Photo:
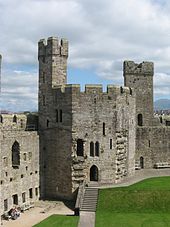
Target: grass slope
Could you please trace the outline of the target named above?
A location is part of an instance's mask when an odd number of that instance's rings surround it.
[[[49,217],[38,224],[34,225],[34,227],[68,227],[66,226],[71,227],[77,227],[79,218],[78,216],[71,216],[57,215],[53,215]]]
[[[99,191],[99,198],[96,216],[96,227],[105,226],[109,227],[120,226],[128,226],[135,227],[142,226],[159,227],[170,226],[170,177],[159,177],[145,180],[135,184],[128,187],[117,188],[107,189],[103,189]]]

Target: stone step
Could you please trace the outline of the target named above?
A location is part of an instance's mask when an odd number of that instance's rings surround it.
[[[98,193],[98,188],[96,188],[86,187],[85,190],[84,196],[81,208],[79,209],[82,211],[91,211],[95,212],[96,210],[97,205]]]

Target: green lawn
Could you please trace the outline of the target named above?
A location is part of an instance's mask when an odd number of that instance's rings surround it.
[[[107,189],[103,189],[99,191],[99,198],[97,210],[96,215],[96,227],[101,227],[105,226],[110,227],[125,227],[123,226],[132,227],[143,227],[147,226],[154,227],[161,227],[170,226],[170,177],[159,177],[145,180],[135,184],[128,187],[117,188]]]
[[[57,215],[53,215],[49,217],[43,221],[38,224],[37,224],[32,227],[77,227],[79,218],[78,216],[71,216]]]

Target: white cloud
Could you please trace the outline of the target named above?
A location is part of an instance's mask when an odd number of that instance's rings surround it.
[[[161,90],[163,86],[168,87],[170,83],[169,79],[170,75],[170,69],[169,65],[170,59],[170,2],[166,0],[109,0],[26,0],[22,1],[18,0],[0,0],[0,24],[1,28],[0,45],[0,51],[3,55],[3,62],[9,66],[18,64],[27,66],[25,70],[29,75],[29,65],[37,67],[37,41],[41,38],[52,36],[58,36],[67,38],[70,42],[70,50],[69,65],[74,68],[89,69],[94,71],[100,77],[114,81],[114,83],[118,83],[122,82],[122,68],[121,64],[125,59],[133,60],[139,62],[145,60],[154,61],[156,74],[155,85],[156,88],[155,93],[158,97],[165,92],[165,89]],[[29,93],[29,82],[23,87],[27,88],[23,94],[18,88],[27,81],[26,77],[21,77],[16,85],[16,93],[24,96]],[[6,79],[4,91],[8,93],[8,97],[12,99],[9,91],[11,78],[9,74]],[[158,74],[167,78],[167,82],[162,78],[162,86],[157,78]],[[31,84],[32,89],[37,85]],[[15,79],[11,79],[15,85]]]

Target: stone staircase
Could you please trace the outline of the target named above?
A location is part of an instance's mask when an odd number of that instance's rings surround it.
[[[82,203],[80,210],[80,211],[84,211],[95,212],[97,207],[98,193],[98,188],[96,187],[85,187],[85,191]]]

